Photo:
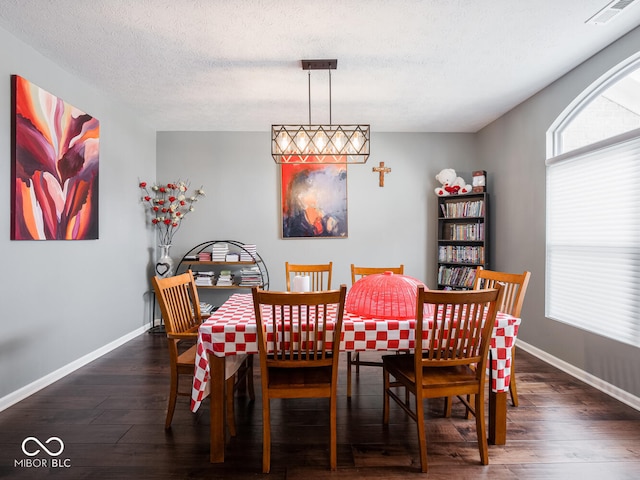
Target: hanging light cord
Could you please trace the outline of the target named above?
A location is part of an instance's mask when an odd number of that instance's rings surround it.
[[[309,120],[309,125],[311,125],[311,70],[309,70],[308,75],[308,102]]]
[[[309,119],[308,124],[310,125],[312,124],[311,119],[311,71],[309,68],[308,75],[308,113]],[[329,125],[332,125],[332,96],[331,69],[328,69],[329,75]]]
[[[332,111],[331,92],[331,69],[329,69],[329,116],[330,122],[329,120],[329,125],[332,125]]]

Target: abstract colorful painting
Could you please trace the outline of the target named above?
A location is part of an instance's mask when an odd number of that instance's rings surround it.
[[[81,240],[98,238],[99,121],[25,79],[12,74],[12,133],[11,240]]]
[[[347,238],[348,233],[347,214],[347,166],[343,164],[281,164],[282,214],[283,238],[303,238],[310,237]]]

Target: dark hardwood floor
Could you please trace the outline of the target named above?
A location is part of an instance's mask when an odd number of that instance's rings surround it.
[[[344,366],[339,394],[338,472],[328,471],[328,432],[325,402],[313,400],[284,401],[273,404],[273,446],[271,475],[261,475],[261,412],[259,378],[255,379],[257,399],[253,404],[243,397],[236,398],[237,436],[228,443],[225,464],[209,464],[209,414],[207,401],[195,415],[189,411],[189,398],[180,396],[171,431],[163,430],[168,389],[168,353],[163,335],[144,334],[34,395],[0,413],[0,478],[23,479],[55,478],[68,479],[239,479],[268,477],[273,479],[302,480],[333,478],[403,479],[407,478],[456,479],[640,479],[640,413],[520,350],[518,358],[519,408],[509,407],[507,445],[489,447],[490,466],[480,466],[473,420],[465,420],[460,402],[455,403],[452,418],[442,418],[443,400],[431,401],[427,404],[429,474],[420,474],[415,426],[399,408],[392,408],[391,425],[385,429],[382,424],[382,374],[380,368],[362,367],[351,402],[347,401]],[[34,436],[42,442],[57,436],[64,442],[64,450],[57,458],[41,453],[29,458],[22,450],[23,440]],[[26,451],[33,452],[39,446],[32,440],[26,440]],[[60,447],[54,440],[47,447],[55,453]],[[53,458],[58,466],[50,467]]]

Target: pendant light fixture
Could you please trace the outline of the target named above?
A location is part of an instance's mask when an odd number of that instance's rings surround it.
[[[301,60],[302,70],[309,70],[309,125],[272,125],[271,153],[274,160],[277,164],[299,164],[303,163],[318,164],[365,164],[369,156],[370,125],[333,125],[331,117],[331,70],[337,68],[337,58],[328,60]],[[311,124],[311,70],[329,70],[329,124]]]

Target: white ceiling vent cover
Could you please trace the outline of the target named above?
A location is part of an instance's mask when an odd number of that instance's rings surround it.
[[[597,13],[592,17],[584,23],[599,25],[606,24],[623,11],[624,9],[637,2],[639,0],[614,0]]]

